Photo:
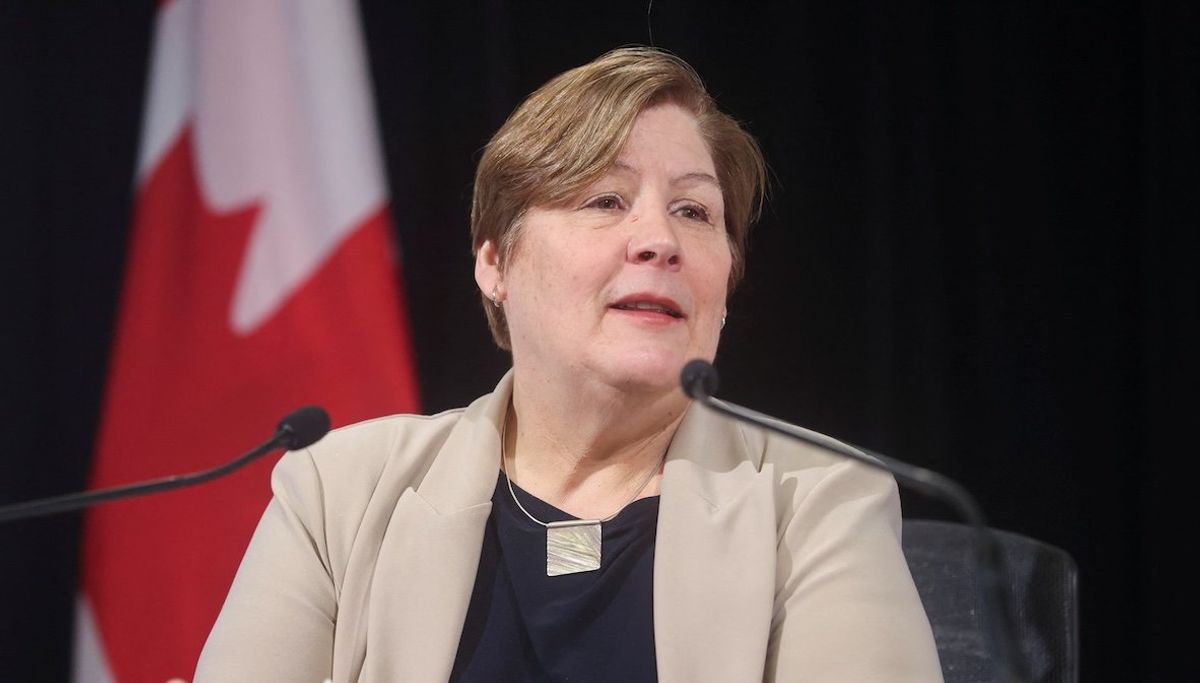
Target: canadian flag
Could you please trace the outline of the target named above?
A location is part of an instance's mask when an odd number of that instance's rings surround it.
[[[91,483],[93,488],[211,467],[232,458],[269,436],[280,416],[305,403],[324,405],[337,426],[384,413],[417,410],[416,385],[389,219],[377,133],[356,5],[348,0],[169,0],[158,11],[137,181],[137,204]],[[86,515],[74,676],[76,681],[161,681],[190,674],[269,494],[270,459],[205,486],[96,507]]]

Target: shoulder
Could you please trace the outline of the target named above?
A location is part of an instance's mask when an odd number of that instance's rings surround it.
[[[355,476],[369,478],[377,475],[387,468],[436,454],[462,417],[466,409],[458,408],[430,416],[403,414],[376,418],[333,430],[323,439],[307,449],[306,454],[323,477],[338,478],[351,471]]]
[[[782,524],[795,523],[799,520],[821,520],[844,533],[854,534],[854,527],[871,521],[881,527],[898,533],[900,514],[898,486],[889,472],[816,445],[797,441],[777,434],[760,432],[764,441],[763,472],[771,477],[776,489],[777,512]]]
[[[795,439],[752,425],[714,415],[709,419],[720,420],[724,429],[735,435],[731,442],[740,445],[740,452],[734,457],[751,463],[762,475],[772,479],[777,489],[782,488],[795,503],[816,489],[837,486],[843,493],[868,492],[886,494],[896,490],[895,479],[885,470],[855,460],[818,443],[834,444],[858,450],[829,436],[773,418],[768,418],[769,422],[810,435],[811,441]]]
[[[457,424],[465,409],[456,409],[430,416],[404,414],[375,418],[333,430],[318,442],[307,448],[285,454],[276,469],[275,478],[294,476],[316,476],[329,484],[350,486],[357,480],[367,481],[377,478],[390,467],[409,465],[424,458],[435,454]]]
[[[405,489],[417,487],[464,415],[465,409],[455,409],[431,416],[397,415],[377,418],[336,429],[308,448],[286,453],[272,473],[272,493],[312,526],[322,528],[332,556],[348,551],[366,517],[386,518]]]
[[[886,472],[846,457],[828,448],[784,436],[693,405],[689,409],[672,445],[668,458],[681,461],[675,478],[710,501],[733,500],[752,488],[772,498],[776,507],[776,524],[781,527],[797,516],[821,516],[842,503],[869,498],[883,504],[881,509],[890,515],[898,512],[898,496],[894,479]],[[834,442],[830,437],[813,432],[813,439],[819,443]]]
[[[741,428],[756,432],[747,439],[758,439],[762,444],[762,468],[771,472],[780,482],[791,481],[813,485],[828,485],[837,482],[842,486],[867,490],[890,490],[896,488],[895,480],[886,470],[859,461],[826,447],[793,439],[777,434],[745,426]],[[812,433],[830,443],[836,440],[822,434]],[[853,446],[837,442],[841,445],[856,450]]]

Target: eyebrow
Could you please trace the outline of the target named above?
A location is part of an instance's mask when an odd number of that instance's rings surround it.
[[[717,178],[710,174],[701,172],[692,172],[672,179],[672,184],[678,185],[687,182],[693,182],[697,181],[711,184],[720,190],[720,184]]]
[[[720,190],[720,184],[717,178],[709,173],[701,172],[690,172],[670,179],[671,185],[678,185],[688,183],[698,182],[710,184]],[[641,175],[637,170],[625,163],[618,161],[613,163],[612,170],[619,171],[636,175]]]

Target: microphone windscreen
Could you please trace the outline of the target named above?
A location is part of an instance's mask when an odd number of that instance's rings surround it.
[[[305,406],[294,411],[281,420],[277,426],[277,433],[281,433],[280,445],[289,450],[297,450],[309,446],[323,438],[329,430],[331,425],[329,416],[323,408],[316,406]]]
[[[694,359],[685,364],[681,373],[681,383],[683,390],[690,398],[697,399],[709,397],[715,394],[719,385],[719,378],[717,372],[710,362],[700,359]]]

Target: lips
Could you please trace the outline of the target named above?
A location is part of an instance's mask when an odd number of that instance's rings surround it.
[[[668,298],[646,295],[633,295],[624,297],[609,307],[619,310],[658,313],[677,319],[681,319],[685,317],[679,304]]]

